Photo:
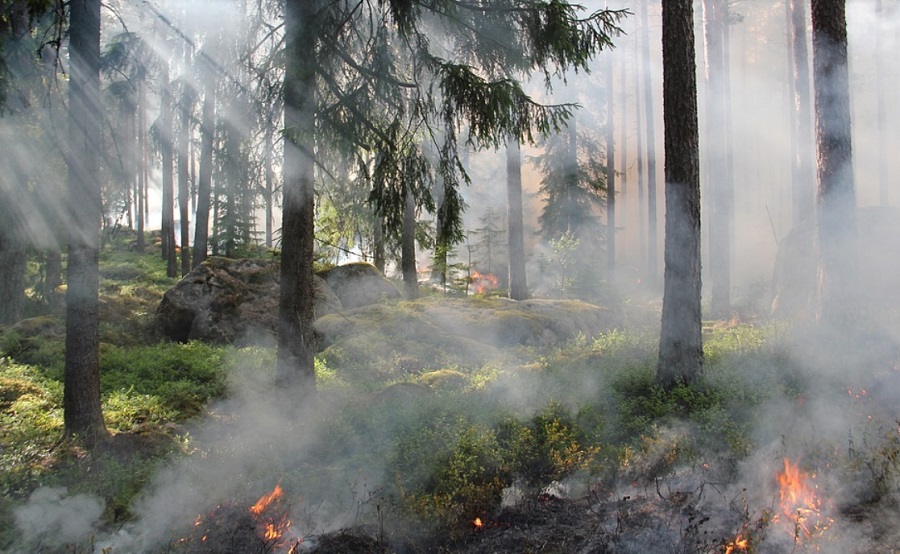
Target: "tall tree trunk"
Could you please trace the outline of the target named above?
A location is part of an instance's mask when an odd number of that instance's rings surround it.
[[[185,90],[182,94],[180,106],[180,130],[178,144],[179,148],[178,155],[178,196],[180,227],[181,257],[181,276],[187,275],[191,268],[189,222],[189,178],[190,124],[193,100],[191,91]],[[189,57],[186,46],[186,65]]]
[[[316,61],[318,25],[317,18],[322,0],[287,0],[285,7],[286,66],[284,88],[286,138],[284,148],[283,216],[278,330],[277,379],[282,386],[290,385],[299,400],[313,396],[316,390],[314,359],[317,348],[317,340],[314,328],[314,238],[315,222],[314,169],[316,98]]]
[[[0,325],[7,325],[15,323],[22,318],[25,301],[25,278],[27,257],[21,234],[20,216],[13,212],[23,205],[20,199],[13,198],[6,190],[7,183],[0,182],[0,216],[4,222],[0,227]],[[11,186],[10,191],[27,190],[23,183]],[[18,179],[17,171],[11,171]]]
[[[510,136],[507,140],[506,156],[507,178],[507,212],[509,267],[509,298],[516,300],[524,300],[528,297],[527,288],[524,240],[523,198],[521,168],[521,153],[518,139]]]
[[[644,62],[643,96],[645,105],[644,116],[646,127],[647,190],[647,221],[648,225],[647,260],[647,275],[648,283],[654,290],[658,285],[658,247],[657,210],[655,126],[655,122],[653,106],[653,93],[652,72],[650,68],[649,28],[648,7],[649,0],[642,0],[641,5],[642,30],[641,39],[642,44],[641,49]]]
[[[819,211],[818,234],[819,320],[826,324],[833,325],[850,322],[856,311],[855,293],[857,285],[856,232],[856,197],[853,175],[846,17],[844,0],[812,0],[811,9],[813,36],[813,65],[818,155],[818,201]]]
[[[147,138],[146,115],[146,84],[143,78],[138,79],[138,107],[137,138],[138,142],[137,163],[137,187],[136,191],[137,203],[136,215],[137,227],[137,249],[141,254],[145,253],[146,248],[144,235],[146,218],[145,213],[145,195],[147,175]]]
[[[619,211],[623,216],[624,223],[627,229],[628,221],[628,209],[629,199],[628,182],[629,184],[628,173],[629,164],[628,155],[628,139],[627,130],[629,125],[627,109],[627,78],[626,61],[623,54],[621,63],[620,80],[621,95],[620,110],[619,147],[620,171],[619,188],[620,192],[619,201],[617,207]]]
[[[160,115],[160,125],[162,168],[162,210],[161,221],[162,257],[167,263],[167,277],[176,277],[178,274],[174,225],[174,147],[173,143],[174,131],[172,112],[173,112],[173,102],[168,67],[163,63],[162,70],[162,85]]]
[[[446,286],[448,266],[448,254],[451,247],[449,237],[447,237],[446,228],[444,221],[445,208],[444,203],[445,197],[443,188],[441,187],[436,191],[435,200],[437,207],[437,214],[435,226],[435,246],[432,258],[431,281],[437,284],[442,288]]]
[[[100,0],[72,0],[70,7],[70,42],[69,119],[68,194],[71,218],[68,241],[65,360],[63,409],[65,436],[81,438],[90,446],[107,434],[101,408],[99,372],[99,228],[102,212],[101,205],[100,160],[97,148],[103,111],[99,105],[100,19]]]
[[[605,67],[605,74],[607,102],[606,157],[607,202],[606,206],[607,218],[607,266],[609,273],[608,280],[613,281],[615,277],[616,253],[616,228],[615,155],[614,126],[614,100],[613,65],[611,56],[608,52]]]
[[[666,0],[663,4],[662,20],[663,48],[663,96],[666,194],[664,291],[657,377],[658,384],[669,387],[680,381],[695,381],[702,373],[703,357],[701,324],[699,136],[697,109],[697,95],[692,0]]]
[[[406,188],[401,239],[401,268],[406,298],[412,300],[418,297],[418,282],[415,241],[416,213],[415,199],[411,191]]]
[[[201,119],[201,139],[197,196],[197,202],[194,243],[192,261],[193,266],[199,265],[207,258],[209,238],[209,220],[211,197],[213,162],[213,152],[215,132],[216,72],[211,67],[207,67],[204,73],[204,98]]]
[[[386,264],[383,222],[383,217],[376,212],[373,233],[373,262],[376,268],[383,274],[385,270]]]
[[[265,131],[265,157],[264,161],[265,165],[264,171],[265,187],[264,199],[265,205],[265,246],[272,249],[273,241],[273,220],[274,198],[274,182],[275,178],[273,166],[273,157],[272,152],[274,147],[273,143],[274,125],[269,119],[266,122],[267,127]]]
[[[642,92],[641,83],[643,79],[642,72],[650,70],[641,65],[641,59],[638,41],[640,34],[635,33],[635,103],[636,149],[637,182],[638,192],[638,220],[639,242],[638,249],[639,259],[638,266],[640,278],[642,284],[646,281],[648,273],[647,262],[647,236],[645,202],[646,186],[644,157],[645,153],[644,132],[642,106]]]
[[[812,219],[814,215],[815,200],[814,185],[815,178],[813,168],[815,158],[811,98],[805,5],[805,0],[790,0],[790,10],[792,46],[793,117],[792,174],[792,209],[794,226]]]
[[[707,140],[706,157],[710,214],[709,219],[709,259],[711,290],[711,316],[719,319],[729,317],[731,310],[731,223],[730,219],[733,194],[731,178],[727,175],[726,148],[728,141],[725,117],[727,101],[725,97],[724,82],[728,77],[725,72],[725,61],[724,28],[727,24],[727,3],[723,0],[703,0],[702,4],[705,17],[705,36],[707,67],[707,118]]]
[[[883,36],[886,28],[882,0],[876,0],[876,40],[875,49],[876,71],[876,108],[878,143],[877,160],[878,158],[877,177],[879,196],[879,205],[888,206],[890,201],[889,197],[890,181],[887,161],[890,155],[885,149],[885,145],[889,143],[889,138],[887,134],[886,109],[888,103],[887,92],[888,85],[885,78],[885,68],[884,59],[888,54],[884,49]]]
[[[577,120],[574,116],[568,122],[569,141],[568,144],[568,159],[569,181],[567,185],[565,199],[565,210],[566,232],[574,233],[575,229],[573,223],[573,217],[576,212],[575,197],[574,192],[579,186],[578,153]]]
[[[0,166],[3,170],[0,174],[0,237],[0,325],[13,324],[22,318],[25,302],[25,277],[27,261],[24,231],[27,215],[22,212],[29,205],[26,191],[28,191],[28,175],[14,148],[5,148],[0,151]],[[3,134],[8,139],[9,135]]]

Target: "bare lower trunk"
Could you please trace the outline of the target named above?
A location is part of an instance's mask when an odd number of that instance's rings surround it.
[[[70,47],[71,62],[69,100],[70,134],[68,164],[68,193],[71,219],[69,237],[67,273],[65,362],[63,406],[65,435],[83,440],[90,446],[107,433],[101,411],[99,373],[99,227],[102,213],[99,155],[96,142],[101,133],[99,100],[99,60],[100,0],[73,0],[71,4]]]
[[[403,224],[401,240],[401,267],[406,298],[412,300],[418,296],[418,284],[417,267],[415,245],[415,228],[416,224],[415,209],[415,202],[412,194],[407,191],[403,215]]]
[[[314,360],[317,349],[317,338],[313,323],[315,319],[314,253],[315,212],[314,175],[315,84],[316,18],[319,8],[317,1],[287,2],[285,6],[285,37],[288,62],[284,79],[285,125],[289,132],[285,134],[281,264],[276,375],[280,388],[290,391],[296,401],[313,398],[316,392],[316,380]]]
[[[692,0],[667,0],[663,5],[663,45],[666,208],[664,291],[657,373],[657,382],[668,388],[680,381],[689,382],[698,379],[702,372],[703,356],[701,322],[699,139]]]
[[[524,231],[521,164],[521,152],[517,138],[508,138],[507,143],[507,210],[509,262],[509,298],[516,300],[523,300],[527,298],[527,285],[525,265]]]

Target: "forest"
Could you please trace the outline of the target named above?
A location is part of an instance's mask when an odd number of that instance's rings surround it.
[[[899,75],[887,58],[900,35],[900,10],[891,0],[586,0],[583,4],[559,0],[0,0],[0,553],[576,553],[897,552],[900,505],[900,213],[893,179],[899,114],[889,98]]]

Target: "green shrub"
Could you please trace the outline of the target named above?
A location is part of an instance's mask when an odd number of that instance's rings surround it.
[[[411,513],[454,534],[466,529],[476,517],[484,517],[499,509],[503,490],[510,482],[506,463],[495,433],[485,426],[471,423],[462,418],[447,415],[399,437],[394,452],[391,467],[402,503]]]
[[[139,395],[149,395],[158,397],[164,407],[183,417],[189,417],[197,414],[209,399],[224,394],[226,385],[226,372],[223,361],[225,348],[197,342],[184,343],[162,343],[152,346],[125,348],[111,347],[104,352],[101,361],[101,391],[106,395],[116,391],[130,391]]]
[[[557,403],[551,403],[525,424],[509,418],[500,424],[500,445],[510,452],[512,471],[516,478],[528,485],[542,487],[588,467],[600,449],[597,445],[588,446],[578,426],[572,417]]]

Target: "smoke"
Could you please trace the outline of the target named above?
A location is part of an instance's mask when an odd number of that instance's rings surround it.
[[[82,540],[93,533],[96,525],[104,510],[104,503],[97,498],[84,494],[69,496],[65,487],[43,487],[34,491],[25,504],[14,509],[15,523],[26,544],[40,550],[40,545],[54,547]]]

